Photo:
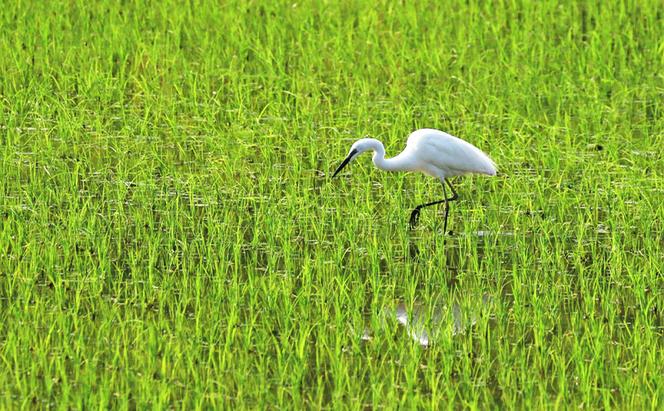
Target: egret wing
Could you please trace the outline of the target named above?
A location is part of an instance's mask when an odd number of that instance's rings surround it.
[[[495,164],[488,156],[475,146],[463,140],[443,132],[436,130],[430,130],[429,132],[411,135],[408,140],[408,145],[417,151],[417,155],[419,160],[430,164],[440,169],[448,176],[460,175],[468,173],[479,173],[491,175],[496,175],[496,168]]]

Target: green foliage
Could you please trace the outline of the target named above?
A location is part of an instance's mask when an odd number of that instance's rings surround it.
[[[5,408],[332,408],[587,408],[661,409],[664,390],[664,207],[664,8],[659,0],[613,2],[500,1],[496,2],[223,2],[11,2],[0,8],[0,407]],[[449,237],[442,236],[441,210],[424,210],[416,232],[406,230],[410,208],[441,196],[437,182],[421,176],[377,172],[363,156],[336,181],[328,178],[355,138],[370,135],[384,140],[389,156],[401,150],[410,131],[423,127],[439,128],[467,140],[489,153],[501,169],[498,178],[467,178],[456,183],[461,199],[452,206]],[[432,339],[423,349],[393,317],[399,303],[411,314],[419,310]],[[465,315],[463,332],[452,332],[455,306]]]

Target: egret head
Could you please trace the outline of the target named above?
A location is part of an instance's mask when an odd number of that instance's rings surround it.
[[[381,145],[379,141],[371,138],[363,138],[356,141],[351,147],[348,155],[336,170],[333,175],[334,178],[345,166],[351,162],[358,156],[364,152],[378,149],[377,148],[377,145]]]

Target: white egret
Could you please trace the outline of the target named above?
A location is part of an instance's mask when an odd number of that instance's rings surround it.
[[[492,176],[496,176],[496,165],[486,154],[473,145],[461,139],[436,129],[420,129],[411,133],[408,138],[406,147],[401,153],[394,157],[386,159],[384,146],[381,141],[371,138],[363,138],[358,140],[352,145],[348,155],[336,170],[333,178],[348,164],[363,152],[373,151],[373,163],[377,168],[388,171],[419,171],[439,179],[443,189],[444,199],[419,205],[411,212],[410,224],[413,228],[417,223],[420,211],[423,208],[438,204],[445,203],[444,233],[447,233],[447,222],[449,210],[449,202],[456,200],[458,195],[447,178],[473,173],[484,174]],[[447,199],[446,183],[452,191],[452,196]]]

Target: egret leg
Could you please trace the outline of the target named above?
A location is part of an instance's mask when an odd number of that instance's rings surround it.
[[[448,179],[443,179],[441,183],[443,187],[444,199],[435,201],[417,206],[412,212],[410,218],[410,225],[413,229],[417,224],[419,216],[420,210],[423,208],[443,203],[445,203],[445,209],[444,232],[446,233],[448,215],[449,213],[449,206],[448,202],[458,199],[458,195],[454,188],[451,184]],[[452,197],[448,198],[446,192],[445,183],[449,186],[452,192]]]
[[[447,228],[449,209],[449,201],[451,200],[448,200],[445,186],[445,182],[442,183],[442,184],[444,196],[445,198],[445,210],[444,223],[444,227],[443,234],[447,234]]]

